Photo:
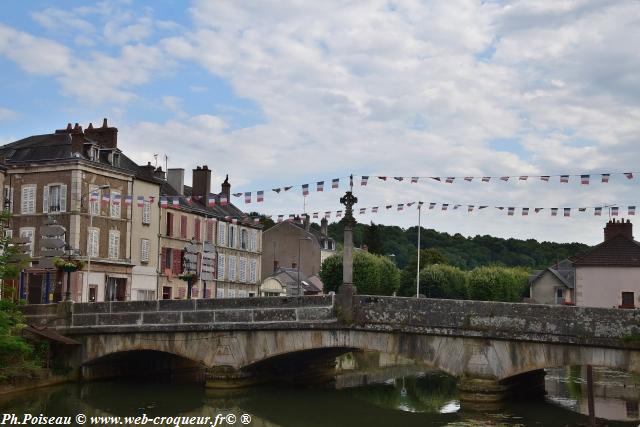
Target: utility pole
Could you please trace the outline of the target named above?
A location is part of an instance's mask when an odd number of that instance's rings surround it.
[[[421,241],[421,209],[422,203],[418,201],[418,235],[417,240],[418,238],[417,247],[417,261],[416,284],[416,298],[419,298],[420,290],[419,286],[420,274],[420,263]]]

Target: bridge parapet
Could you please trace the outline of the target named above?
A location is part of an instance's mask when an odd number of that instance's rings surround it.
[[[370,330],[383,330],[435,335],[446,335],[472,337],[587,345],[640,349],[640,310],[631,310],[551,305],[436,299],[424,299],[370,296],[356,296],[354,327]]]
[[[336,322],[332,296],[308,296],[304,297],[275,297],[183,300],[167,300],[63,304],[33,305],[24,307],[24,313],[29,323],[47,326],[65,330],[69,333],[100,332],[121,332],[129,329],[138,331],[160,329],[170,326],[174,330],[198,330],[209,328],[220,329],[249,325],[263,326],[273,323],[280,325],[313,323],[320,324]]]

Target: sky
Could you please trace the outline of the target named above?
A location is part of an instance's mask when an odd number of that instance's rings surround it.
[[[422,209],[421,225],[443,232],[568,242],[600,243],[607,216],[595,217],[591,208],[582,213],[576,208],[617,204],[626,218],[627,206],[639,204],[640,172],[630,179],[615,173],[640,171],[640,0],[434,1],[272,1],[250,2],[216,1],[35,1],[6,3],[0,16],[0,144],[51,132],[72,123],[101,123],[105,117],[118,128],[119,148],[139,164],[153,163],[186,169],[185,182],[191,183],[191,169],[206,164],[213,170],[213,187],[217,189],[228,173],[233,192],[253,192],[253,204],[245,204],[243,198],[233,200],[240,208],[272,215],[337,211],[350,174],[355,175],[356,208],[380,206],[382,213],[357,215],[356,220],[408,227],[418,224],[417,204],[400,212],[382,206],[417,201],[463,205],[458,210]],[[563,175],[593,174],[588,186],[573,175],[567,185],[537,178],[465,182],[461,177]],[[375,176],[460,177],[450,184],[422,177],[417,184],[389,179],[383,182]],[[534,214],[533,207],[573,207],[571,217],[551,217],[549,208]],[[493,206],[531,207],[531,214],[510,216]],[[265,203],[254,203],[257,190],[265,190]],[[330,190],[330,179],[341,177],[339,190]],[[310,184],[310,196],[303,198],[300,184]],[[600,173],[613,173],[608,184],[600,183]],[[481,211],[467,212],[468,205],[489,205]],[[315,182],[325,180],[325,192],[315,192]],[[359,186],[361,174],[371,176],[366,187]],[[278,194],[271,189],[292,185],[292,190]]]

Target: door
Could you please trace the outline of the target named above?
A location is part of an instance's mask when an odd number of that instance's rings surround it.
[[[162,299],[171,299],[171,287],[167,286],[163,286],[162,291]]]

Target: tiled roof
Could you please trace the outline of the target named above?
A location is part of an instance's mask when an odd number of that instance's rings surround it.
[[[220,194],[210,193],[210,197],[216,197],[216,206],[209,207],[206,200],[193,200],[191,204],[186,202],[185,197],[192,197],[192,187],[184,186],[184,194],[181,195],[176,189],[167,182],[162,180],[160,192],[161,196],[166,196],[170,198],[175,197],[179,197],[180,205],[180,209],[182,210],[220,219],[229,216],[235,218],[240,218],[248,216],[245,213],[230,202],[226,206],[221,206],[219,202]],[[243,225],[256,228],[262,228],[260,224],[248,223]],[[171,199],[168,204],[171,205]]]
[[[628,238],[622,235],[618,235],[596,246],[585,254],[577,258],[574,263],[575,266],[612,266],[635,267],[640,267],[640,243],[634,240]]]

